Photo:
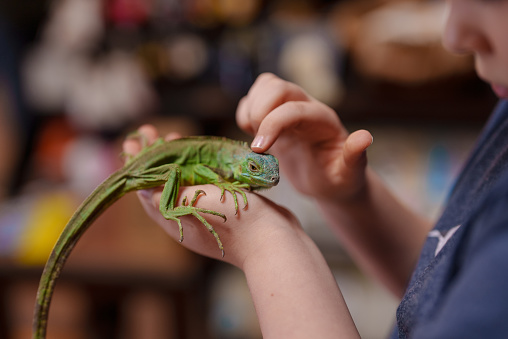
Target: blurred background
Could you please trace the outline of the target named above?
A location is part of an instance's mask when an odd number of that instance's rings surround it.
[[[369,151],[370,163],[404,201],[418,212],[436,219],[439,207],[496,100],[486,85],[475,76],[471,58],[450,55],[442,48],[440,38],[445,12],[442,1],[404,0],[106,0],[0,1],[0,338],[29,338],[35,293],[42,268],[57,237],[76,207],[100,182],[121,165],[121,143],[126,134],[145,122],[155,124],[162,133],[177,131],[185,135],[210,134],[250,141],[235,125],[235,106],[261,72],[273,72],[304,87],[310,94],[334,108],[348,129],[368,128],[376,139]],[[50,315],[48,338],[262,338],[242,273],[229,266],[194,255],[168,237],[144,215],[134,195],[127,195],[108,210],[84,236],[70,257],[57,286]],[[375,282],[362,274],[327,230],[312,201],[295,193],[284,179],[279,186],[265,194],[291,209],[324,253],[340,285],[363,338],[385,338],[393,323],[397,300]]]

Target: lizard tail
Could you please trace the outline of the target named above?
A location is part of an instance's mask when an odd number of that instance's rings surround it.
[[[46,333],[49,309],[54,288],[57,280],[66,261],[72,250],[80,238],[97,217],[113,203],[126,193],[119,189],[114,189],[106,191],[104,187],[111,187],[111,181],[107,179],[104,184],[99,186],[82,204],[76,211],[62,232],[53,249],[47,261],[42,274],[38,288],[33,321],[33,328],[32,339],[42,339],[46,338]],[[117,183],[116,187],[121,188],[123,183]]]
[[[53,251],[43,271],[38,289],[34,314],[33,329],[33,339],[42,339],[46,337],[46,333],[49,308],[56,281],[67,258],[77,241],[75,241],[71,244],[69,242],[65,248],[65,253],[58,255]]]

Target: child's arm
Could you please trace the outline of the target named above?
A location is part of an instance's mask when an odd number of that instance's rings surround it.
[[[290,212],[267,199],[254,193],[247,192],[249,205],[247,210],[241,210],[236,216],[231,196],[227,193],[224,201],[220,202],[220,189],[212,185],[203,186],[181,187],[180,202],[184,196],[192,197],[196,189],[202,188],[208,193],[197,201],[196,206],[214,210],[225,214],[228,218],[227,222],[213,216],[205,216],[220,235],[225,251],[225,258],[221,257],[214,239],[196,218],[182,217],[185,239],[182,244],[195,252],[228,262],[242,269],[245,274],[252,296],[264,338],[359,338],[358,333],[334,278],[321,253],[312,241],[301,228],[298,222]],[[150,217],[158,222],[175,240],[179,239],[178,227],[175,222],[164,219],[158,209],[161,189],[140,191],[139,196],[142,204]],[[124,145],[124,151],[129,154],[134,154],[140,150],[140,145],[134,140],[128,140]],[[149,126],[144,126],[140,130],[150,144],[157,136],[156,130]]]
[[[259,153],[269,150],[279,159],[282,172],[300,192],[315,198],[330,225],[347,249],[362,267],[380,279],[396,294],[401,295],[415,264],[430,224],[410,211],[395,199],[371,170],[367,166],[366,150],[373,141],[369,132],[362,130],[349,134],[334,111],[329,107],[307,95],[300,87],[270,74],[263,74],[258,78],[246,97],[242,99],[237,111],[237,120],[240,127],[255,136],[252,148]]]

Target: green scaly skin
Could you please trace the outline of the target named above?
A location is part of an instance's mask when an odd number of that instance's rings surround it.
[[[67,258],[81,236],[99,215],[127,192],[155,187],[164,185],[160,202],[160,212],[166,219],[176,221],[180,231],[180,241],[183,241],[183,229],[179,217],[193,214],[215,238],[219,248],[224,256],[223,246],[218,235],[213,228],[200,213],[218,216],[226,221],[226,216],[220,212],[194,207],[195,202],[203,190],[197,190],[189,205],[185,198],[183,206],[176,206],[180,185],[187,186],[205,184],[213,184],[221,188],[221,200],[226,190],[234,196],[235,212],[239,209],[236,193],[241,193],[245,206],[247,206],[247,198],[243,189],[255,190],[269,188],[276,185],[279,181],[278,160],[271,155],[253,153],[246,143],[217,137],[192,137],[168,141],[158,140],[153,144],[145,148],[137,155],[128,159],[125,165],[100,184],[82,204],[74,214],[60,235],[46,264],[41,278],[36,301],[33,328],[33,339],[45,339],[49,307],[55,283]]]

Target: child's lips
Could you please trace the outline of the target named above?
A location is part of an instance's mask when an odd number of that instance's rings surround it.
[[[499,98],[508,99],[508,87],[496,84],[491,84],[491,86],[494,92]]]

